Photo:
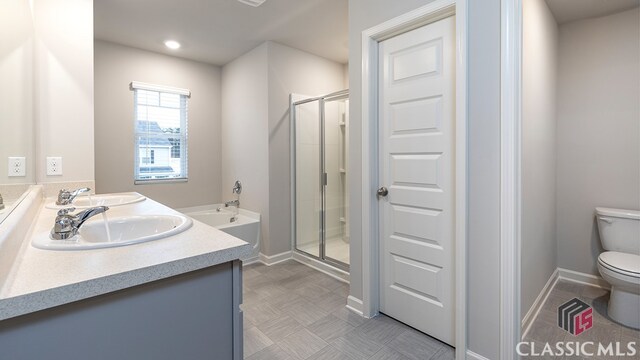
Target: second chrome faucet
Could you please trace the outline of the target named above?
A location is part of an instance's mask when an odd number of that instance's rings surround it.
[[[90,188],[81,188],[76,190],[71,190],[63,189],[59,191],[57,202],[56,200],[56,205],[70,205],[73,201],[80,193],[92,191],[91,190]]]

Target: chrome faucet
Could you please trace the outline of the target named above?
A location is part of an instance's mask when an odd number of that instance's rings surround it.
[[[234,200],[233,200],[225,202],[224,205],[226,207],[232,206],[239,207],[240,205],[240,203],[238,199]]]
[[[90,188],[82,188],[72,191],[65,189],[61,189],[58,195],[58,198],[56,202],[56,205],[70,205],[73,201],[80,193],[87,192],[91,190]]]
[[[236,180],[232,189],[232,193],[238,195],[240,195],[242,191],[242,185],[240,181]],[[230,206],[234,206],[239,209],[240,204],[239,199],[237,199],[235,200],[228,201],[224,203],[225,208]]]
[[[76,209],[72,207],[59,210],[56,217],[53,229],[51,231],[51,238],[55,240],[65,240],[70,238],[77,234],[81,226],[90,218],[96,215],[106,212],[109,208],[105,206],[99,206],[97,207],[89,208],[77,214],[69,214]]]

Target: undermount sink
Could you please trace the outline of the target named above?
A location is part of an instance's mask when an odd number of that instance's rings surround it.
[[[77,209],[84,209],[97,206],[104,206],[113,207],[131,204],[146,200],[146,197],[137,193],[133,192],[131,193],[110,194],[98,195],[82,195],[73,200],[71,205],[58,205],[54,203],[47,204],[45,208],[54,209],[59,209],[71,207],[75,207]]]
[[[34,247],[49,250],[82,250],[124,246],[134,244],[156,240],[179,234],[192,226],[192,220],[188,217],[180,215],[146,215],[144,216],[127,216],[107,220],[108,227],[104,225],[106,221],[98,219],[88,221],[81,227],[78,234],[67,240],[53,240],[48,232],[35,237],[32,243]]]

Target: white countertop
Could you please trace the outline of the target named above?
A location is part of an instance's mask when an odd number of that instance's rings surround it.
[[[57,210],[43,208],[54,199],[48,199],[39,204],[40,208],[0,291],[0,320],[25,314],[96,296],[238,259],[250,253],[251,247],[248,243],[195,220],[191,228],[179,234],[163,239],[127,246],[100,249],[68,251],[40,250],[30,245],[33,237],[48,234],[53,225]],[[148,198],[142,202],[125,206],[113,207],[107,212],[110,217],[150,214],[157,215],[178,213],[173,210]],[[102,217],[98,216],[93,221]]]
[[[4,204],[4,208],[0,209],[0,220],[2,219],[10,213],[14,204],[14,202],[5,200],[3,204]]]

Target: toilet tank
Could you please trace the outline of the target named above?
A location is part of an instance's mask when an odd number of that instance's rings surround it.
[[[596,215],[601,242],[604,249],[608,251],[615,251],[640,255],[640,211],[619,209],[605,208],[598,207],[596,210]]]

